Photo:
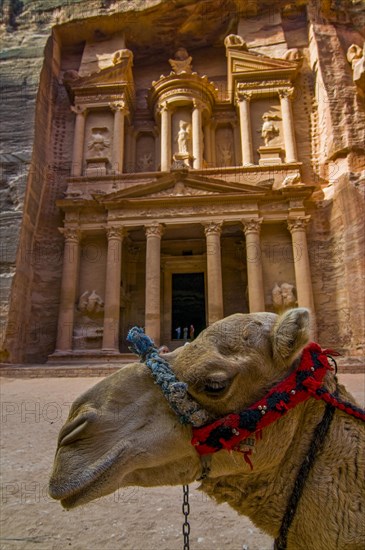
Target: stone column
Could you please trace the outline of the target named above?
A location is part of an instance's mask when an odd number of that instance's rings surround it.
[[[210,126],[211,130],[210,134],[211,150],[211,155],[212,167],[215,167],[217,163],[216,160],[216,128],[217,124],[216,120],[213,116],[210,121]]]
[[[310,216],[288,219],[288,227],[292,237],[293,255],[298,305],[300,307],[305,307],[311,310],[313,318],[315,314],[311,277],[311,273],[306,234],[306,226],[310,218]]]
[[[76,297],[76,293],[78,282],[79,261],[80,251],[80,229],[67,227],[58,229],[64,236],[65,240],[61,286],[56,348],[55,353],[59,352],[63,353],[72,351],[72,344],[74,321],[74,317]]]
[[[160,265],[161,251],[161,239],[164,229],[162,224],[154,223],[145,227],[147,241],[146,246],[146,287],[145,310],[145,331],[154,341],[157,346],[160,345],[161,306],[160,301],[160,277],[161,269]]]
[[[222,279],[220,234],[221,235],[222,222],[211,222],[204,224],[204,228],[206,237],[207,259],[207,271],[208,303],[208,326],[222,318],[224,315],[223,308],[223,296]]]
[[[193,169],[202,169],[203,165],[203,151],[202,128],[202,116],[203,104],[199,101],[193,99],[192,124],[192,140],[193,164]]]
[[[163,103],[160,108],[161,118],[161,171],[170,171],[171,163],[171,111],[167,103]]]
[[[241,144],[242,165],[253,165],[252,131],[251,126],[250,108],[251,92],[238,92],[237,102],[239,109],[240,126]]]
[[[265,302],[262,265],[262,258],[260,240],[260,227],[263,219],[256,218],[258,219],[242,220],[246,241],[247,272],[248,282],[248,287],[249,307],[250,313],[254,312],[265,311]]]
[[[285,160],[287,163],[292,162],[297,162],[297,158],[294,126],[291,103],[291,99],[294,89],[292,88],[287,88],[279,90],[279,94],[281,106],[282,119],[283,123],[283,132],[285,151]]]
[[[123,172],[124,154],[124,135],[125,117],[128,113],[125,101],[121,101],[109,105],[114,113],[113,143],[112,160],[112,165],[115,173],[119,174]]]
[[[71,106],[71,110],[76,114],[76,118],[75,122],[74,133],[73,147],[71,175],[77,177],[82,175],[83,169],[83,154],[84,148],[85,126],[86,117],[87,111],[84,107],[78,105],[76,106]]]
[[[108,244],[106,272],[105,292],[104,321],[102,350],[106,352],[110,352],[119,353],[119,335],[120,313],[120,298],[122,247],[122,242],[126,230],[122,227],[107,227],[106,232],[107,232]]]
[[[211,140],[211,133],[210,122],[208,122],[204,127],[204,157],[208,167],[212,167],[212,161]]]

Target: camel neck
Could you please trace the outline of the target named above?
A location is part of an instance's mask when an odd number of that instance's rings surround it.
[[[289,498],[291,494],[299,468],[307,453],[315,429],[322,417],[325,404],[314,400],[309,400],[297,406],[291,413],[265,429],[261,440],[257,441],[251,458],[253,465],[252,471],[240,452],[229,453],[222,451],[213,455],[210,476],[202,481],[201,489],[219,503],[226,502],[238,512],[247,516],[260,528],[274,537],[278,536]]]

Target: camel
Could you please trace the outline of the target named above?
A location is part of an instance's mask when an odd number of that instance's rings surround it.
[[[306,462],[313,435],[329,405],[313,395],[317,382],[311,381],[312,395],[286,411],[282,399],[272,414],[281,414],[279,418],[230,449],[224,447],[226,441],[219,440],[217,452],[199,451],[199,440],[207,422],[215,422],[225,416],[247,410],[254,404],[260,402],[276,384],[285,384],[288,376],[296,376],[296,370],[301,363],[310,337],[310,314],[305,308],[296,308],[279,315],[272,313],[235,314],[211,325],[191,343],[163,356],[179,381],[188,385],[188,398],[205,413],[199,428],[182,423],[154,380],[146,363],[139,362],[128,365],[98,383],[74,401],[68,418],[60,433],[49,490],[51,496],[61,501],[63,507],[71,509],[113,492],[120,487],[137,486],[144,487],[185,484],[201,479],[201,489],[218,503],[226,502],[240,514],[248,516],[255,525],[274,538],[278,537],[299,470]],[[321,446],[309,472],[283,545],[276,547],[290,550],[362,550],[365,546],[365,424],[336,407],[327,434],[320,441]],[[337,392],[337,397],[356,409],[354,398],[337,381],[333,370],[325,368],[323,383],[330,393]],[[255,408],[265,419],[266,406]]]

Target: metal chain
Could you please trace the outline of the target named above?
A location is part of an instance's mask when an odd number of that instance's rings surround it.
[[[189,495],[189,485],[183,485],[183,500],[182,511],[184,515],[185,519],[182,528],[184,543],[183,550],[190,550],[189,542],[190,528],[190,524],[188,518],[190,512]]]

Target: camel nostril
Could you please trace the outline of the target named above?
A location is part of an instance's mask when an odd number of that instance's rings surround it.
[[[67,433],[59,438],[59,446],[64,446],[69,444],[79,438],[79,434],[84,430],[88,423],[87,419],[82,421],[82,422],[77,424],[75,427],[71,427],[71,429],[68,429]]]

